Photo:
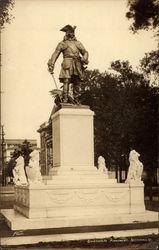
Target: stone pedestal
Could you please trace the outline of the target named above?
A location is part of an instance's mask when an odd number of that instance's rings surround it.
[[[54,114],[53,113],[52,120],[53,142],[53,172],[58,171],[66,171],[78,169],[78,170],[83,169],[83,170],[90,169],[94,166],[94,149],[93,126],[93,118],[94,112],[87,108],[81,108],[84,106],[77,106],[76,108],[72,108],[72,106],[67,106],[61,109]]]

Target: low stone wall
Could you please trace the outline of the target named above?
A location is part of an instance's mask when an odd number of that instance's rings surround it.
[[[76,182],[74,183],[65,185],[65,183],[59,185],[55,184],[48,185],[44,185],[32,187],[26,186],[27,187],[17,186],[15,189],[15,202],[14,209],[22,214],[28,218],[39,218],[59,216],[84,216],[99,215],[120,214],[142,213],[145,211],[144,198],[144,186],[142,182],[137,184],[137,183],[126,184],[116,183],[99,184],[99,183],[91,184],[93,183],[80,183]]]

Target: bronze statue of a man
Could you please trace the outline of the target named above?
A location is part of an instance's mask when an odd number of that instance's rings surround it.
[[[48,69],[51,74],[53,74],[54,68],[55,63],[61,52],[62,52],[63,56],[63,61],[61,65],[61,69],[59,77],[60,82],[64,83],[63,84],[63,91],[62,102],[68,103],[69,84],[71,83],[73,87],[73,95],[75,103],[78,103],[79,81],[80,82],[84,80],[84,69],[85,69],[84,65],[88,64],[88,53],[84,47],[81,42],[78,41],[75,37],[75,30],[76,26],[67,25],[60,30],[66,33],[63,40],[57,46],[54,53],[52,54],[51,58],[48,62]]]

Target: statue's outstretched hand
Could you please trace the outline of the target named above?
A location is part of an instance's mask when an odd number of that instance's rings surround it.
[[[51,64],[50,60],[48,63],[48,70],[52,75],[54,72],[54,66],[55,65]]]

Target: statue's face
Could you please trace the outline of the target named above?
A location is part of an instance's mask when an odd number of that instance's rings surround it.
[[[70,31],[66,31],[66,36],[69,38],[73,38],[74,36],[74,32]]]

